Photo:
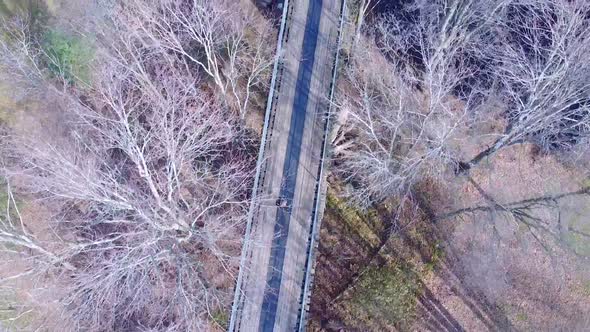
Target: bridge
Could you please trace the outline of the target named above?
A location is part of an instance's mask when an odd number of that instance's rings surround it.
[[[323,166],[326,155],[328,135],[330,102],[333,95],[343,18],[344,0],[284,0],[283,10],[276,57],[267,106],[260,150],[250,208],[229,326],[229,331],[303,331],[305,327],[313,276],[314,258],[324,201],[325,186]]]

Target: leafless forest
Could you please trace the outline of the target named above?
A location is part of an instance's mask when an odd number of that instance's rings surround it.
[[[0,261],[0,329],[11,331],[214,331],[225,329],[237,270],[276,43],[276,18],[249,0],[95,0],[82,7],[77,1],[42,1],[26,10],[10,1],[0,2]],[[362,257],[361,268],[346,260],[347,279],[330,270],[324,283],[322,256],[315,290],[322,312],[312,310],[312,330],[439,330],[436,324],[413,325],[404,319],[416,316],[429,323],[428,311],[415,310],[425,293],[411,287],[414,299],[382,303],[392,309],[382,326],[375,311],[364,317],[343,304],[360,291],[369,275],[385,276],[400,244],[410,238],[407,231],[424,224],[436,238],[428,237],[429,267],[419,285],[449,282],[450,277],[439,277],[441,260],[463,268],[459,278],[499,308],[500,299],[530,309],[523,323],[521,314],[506,313],[508,323],[470,325],[455,317],[466,330],[584,330],[589,328],[590,296],[590,171],[590,2],[583,0],[435,0],[391,1],[393,10],[379,12],[378,2],[350,0],[348,7],[333,119],[328,205],[322,232],[333,234],[348,221],[342,215],[369,215],[382,221],[372,255],[341,250],[334,263],[348,255]],[[547,296],[528,301],[528,295],[546,292]],[[331,250],[328,238],[321,255]],[[363,297],[364,310],[374,310]],[[407,289],[395,284],[398,293]]]
[[[342,52],[346,59],[340,74],[333,137],[331,191],[328,198],[315,298],[312,310],[319,330],[502,330],[588,330],[588,276],[589,202],[590,64],[590,3],[586,1],[547,0],[415,1],[355,1],[350,4],[348,39]]]
[[[503,149],[517,144],[534,143],[542,152],[553,152],[578,160],[586,147],[590,125],[588,106],[590,64],[587,60],[590,53],[589,5],[583,1],[490,1],[413,1],[402,12],[374,19],[374,24],[363,27],[367,35],[358,34],[345,75],[348,85],[340,103],[342,123],[335,145],[336,155],[342,156],[341,172],[361,184],[354,194],[359,202],[366,205],[409,190],[413,184],[426,177],[446,177],[449,170],[461,177]],[[503,130],[493,133],[480,133],[483,122],[498,122]],[[465,146],[482,139],[487,147],[482,150],[468,151]]]
[[[106,18],[88,16],[86,22],[59,22],[57,42],[35,30],[42,28],[23,14],[3,19],[2,70],[17,101],[39,102],[38,111],[24,119],[13,119],[5,125],[2,141],[3,211],[0,233],[4,264],[2,276],[7,286],[21,287],[32,306],[26,306],[16,314],[27,315],[26,310],[39,311],[28,319],[34,324],[24,329],[107,331],[191,331],[217,329],[225,322],[224,314],[231,294],[252,177],[253,162],[256,156],[256,129],[245,127],[245,118],[256,109],[267,84],[272,55],[273,26],[253,8],[229,1],[138,0],[111,4],[104,2],[97,6],[110,6]],[[26,279],[27,286],[12,282]],[[72,49],[77,45],[89,53]]]

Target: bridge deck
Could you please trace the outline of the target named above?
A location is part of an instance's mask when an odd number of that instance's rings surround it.
[[[249,245],[246,250],[247,260],[236,319],[236,331],[292,331],[296,329],[301,307],[302,287],[305,275],[305,268],[315,196],[319,181],[318,177],[330,87],[339,26],[340,0],[291,0],[289,18],[286,30],[284,49],[278,95],[272,116],[272,126],[268,131],[269,138],[259,196],[260,202],[257,207]],[[280,196],[286,204],[280,206],[275,203]]]

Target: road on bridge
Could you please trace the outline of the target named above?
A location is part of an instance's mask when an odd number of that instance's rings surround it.
[[[262,151],[264,160],[259,177],[258,198],[254,206],[250,230],[244,245],[242,263],[230,325],[231,331],[292,331],[299,328],[300,315],[304,309],[303,287],[306,277],[307,259],[310,248],[310,234],[316,206],[316,194],[322,181],[320,169],[332,77],[334,71],[340,21],[341,0],[292,0],[284,14],[286,21],[283,38],[283,50],[278,54],[281,58],[276,90],[277,95],[268,111],[267,143]]]

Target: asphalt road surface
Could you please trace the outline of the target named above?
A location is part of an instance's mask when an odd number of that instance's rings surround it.
[[[236,331],[294,331],[297,327],[298,317],[302,309],[301,299],[315,195],[319,181],[318,176],[330,86],[336,49],[341,0],[291,0],[292,11],[287,29],[288,38],[284,45],[282,72],[272,127],[269,131],[270,141],[265,155],[264,178],[261,183],[260,203],[253,224],[248,256],[236,322]]]

